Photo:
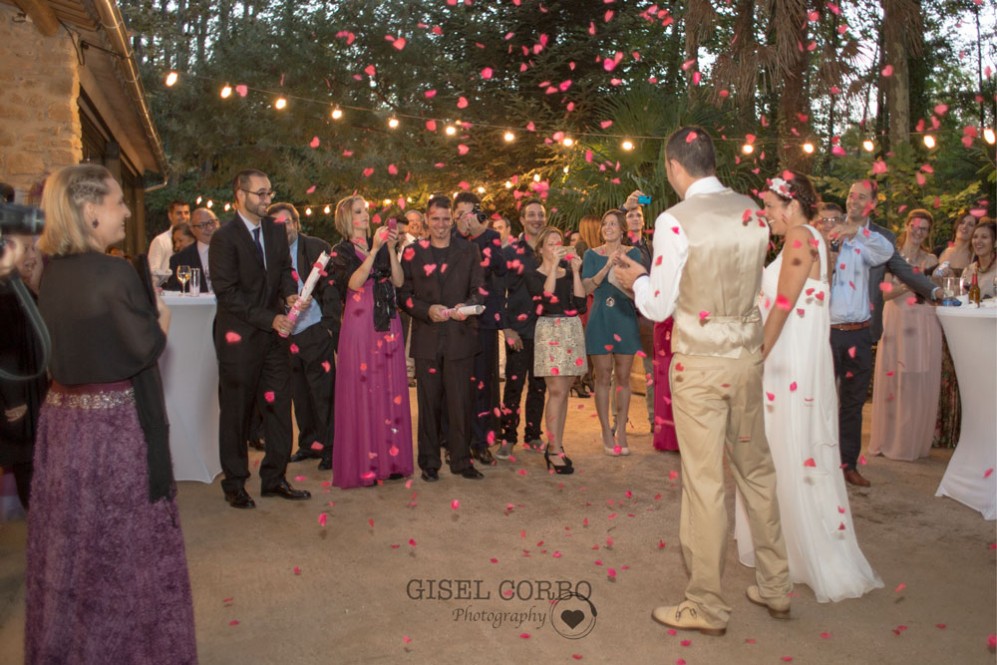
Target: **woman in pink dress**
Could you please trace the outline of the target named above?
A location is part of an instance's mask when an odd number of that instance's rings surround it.
[[[336,204],[335,223],[344,240],[334,247],[330,263],[331,282],[340,292],[344,307],[338,350],[337,382],[335,388],[335,443],[333,453],[333,485],[342,488],[371,486],[384,479],[410,476],[413,469],[411,422],[404,339],[397,311],[395,289],[403,284],[403,274],[396,251],[397,232],[392,227],[381,227],[369,240],[370,218],[364,197],[351,196]]]
[[[884,288],[883,334],[877,348],[873,389],[872,429],[869,450],[872,455],[883,455],[891,459],[910,461],[929,456],[938,408],[941,373],[942,331],[933,306],[919,303],[909,290],[893,277]],[[939,260],[930,252],[927,242],[934,219],[930,211],[916,208],[908,213],[904,230],[896,243],[905,260],[924,274],[933,269]]]
[[[673,324],[673,320],[670,316],[666,321],[654,323],[654,374],[655,394],[653,440],[653,445],[656,450],[671,452],[679,452],[679,447],[672,413],[669,377],[669,369],[672,357],[671,340]]]

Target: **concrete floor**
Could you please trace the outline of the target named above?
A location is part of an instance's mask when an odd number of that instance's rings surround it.
[[[313,463],[291,465],[292,484],[312,490],[314,499],[300,504],[260,498],[254,480],[248,487],[259,503],[256,511],[235,511],[224,503],[219,484],[181,483],[179,497],[194,597],[200,660],[210,664],[261,663],[663,663],[668,664],[995,663],[988,641],[997,621],[995,526],[970,509],[934,495],[950,453],[934,450],[930,458],[912,464],[872,458],[864,471],[874,486],[849,493],[860,544],[886,586],[860,599],[820,605],[806,586],[796,587],[792,621],[774,621],[742,596],[754,573],[737,563],[732,542],[724,582],[733,613],[725,638],[670,632],[649,619],[654,606],[680,601],[686,580],[678,538],[680,478],[678,456],[654,452],[648,434],[631,436],[632,456],[612,459],[602,454],[592,400],[571,399],[566,447],[578,470],[573,477],[548,476],[538,454],[518,451],[515,461],[484,469],[487,479],[476,483],[443,473],[439,483],[395,481],[373,489],[337,490]],[[22,662],[25,523],[0,523],[0,663]],[[568,595],[550,612],[557,589],[581,591],[591,603]],[[631,421],[642,423],[643,403],[631,406]]]

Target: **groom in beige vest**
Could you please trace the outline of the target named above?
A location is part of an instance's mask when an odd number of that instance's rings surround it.
[[[690,578],[682,603],[654,609],[652,617],[666,626],[723,636],[732,609],[720,591],[729,530],[725,501],[723,458],[726,450],[731,472],[744,498],[757,555],[756,582],[746,590],[749,601],[765,607],[774,618],[789,618],[791,585],[776,496],[776,479],[763,422],[762,355],[763,330],[757,300],[769,236],[768,228],[752,200],[723,186],[715,176],[715,152],[709,135],[699,127],[683,127],[670,137],[666,146],[667,179],[682,201],[656,218],[654,233],[654,258],[649,276],[639,264],[625,258],[615,267],[616,279],[625,287],[633,289],[638,307],[645,316],[658,322],[674,315],[673,356],[670,371],[674,417],[680,447],[683,479],[680,532],[683,554]]]

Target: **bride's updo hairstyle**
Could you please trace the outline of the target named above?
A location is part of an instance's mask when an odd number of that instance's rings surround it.
[[[795,171],[784,170],[781,177],[775,177],[768,181],[768,188],[787,204],[794,199],[799,203],[806,218],[812,221],[817,215],[817,210],[820,200],[812,183],[807,176]]]

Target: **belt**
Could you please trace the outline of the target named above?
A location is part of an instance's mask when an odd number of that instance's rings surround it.
[[[832,324],[830,327],[835,330],[844,331],[855,331],[869,328],[871,324],[869,320],[863,322],[853,323]]]

